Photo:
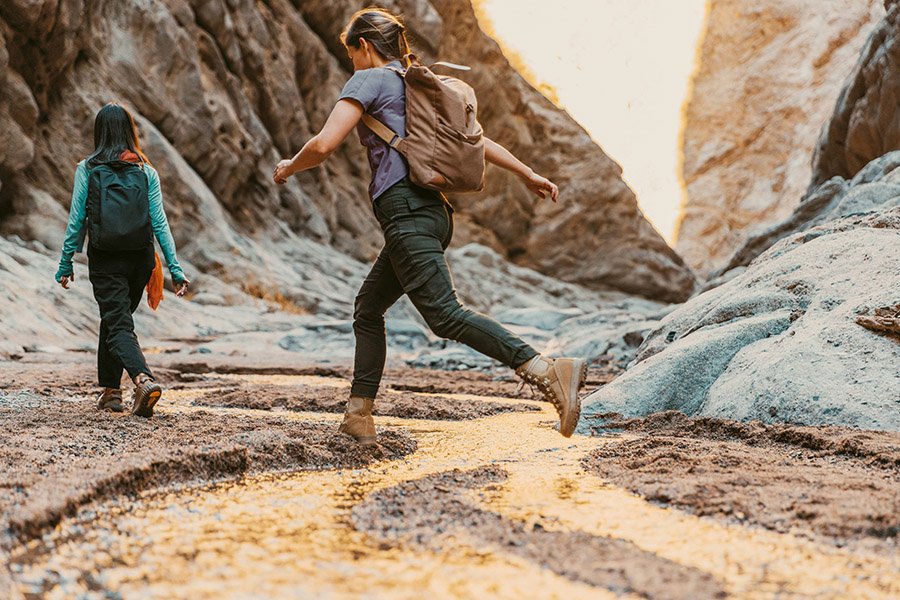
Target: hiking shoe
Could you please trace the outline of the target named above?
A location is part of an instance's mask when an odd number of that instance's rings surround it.
[[[587,364],[584,359],[568,358],[546,358],[539,355],[516,369],[516,373],[523,381],[537,387],[545,399],[553,404],[559,414],[560,420],[559,431],[565,437],[571,437],[579,420],[581,407],[578,393],[586,380]]]
[[[149,378],[144,378],[135,388],[133,394],[133,403],[131,413],[137,416],[149,418],[153,415],[153,408],[161,396],[162,388],[153,380]]]
[[[122,401],[122,393],[121,389],[115,388],[105,388],[98,400],[97,407],[100,410],[104,410],[112,412],[124,412],[124,407]]]
[[[357,396],[350,396],[347,405],[343,421],[339,427],[339,431],[352,437],[360,444],[364,446],[376,445],[376,435],[374,422],[372,414],[374,399]]]

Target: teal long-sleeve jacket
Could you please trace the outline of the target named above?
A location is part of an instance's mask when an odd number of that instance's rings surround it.
[[[73,275],[72,259],[75,252],[80,252],[83,246],[85,221],[85,208],[88,189],[88,171],[84,160],[77,165],[75,173],[72,196],[67,227],[58,270],[55,277],[58,283],[63,276]],[[163,254],[169,271],[175,284],[179,284],[186,279],[177,259],[175,245],[163,206],[162,195],[157,171],[151,166],[145,164],[144,168],[148,178],[149,206],[152,228]]]

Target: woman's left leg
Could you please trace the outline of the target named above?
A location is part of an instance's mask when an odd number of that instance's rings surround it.
[[[98,365],[98,383],[104,389],[97,401],[97,409],[114,412],[124,412],[124,407],[122,403],[121,380],[124,369],[120,361],[110,352],[108,342],[109,330],[105,321],[101,319],[99,333],[99,338],[97,359]]]
[[[415,228],[390,226],[385,230],[388,251],[392,267],[405,292],[431,329],[438,336],[463,343],[479,352],[515,369],[537,356],[538,352],[491,317],[464,307],[458,299],[444,251],[452,234],[452,217],[444,205],[440,204],[411,210],[400,205],[399,211],[408,211],[404,217],[415,222]]]

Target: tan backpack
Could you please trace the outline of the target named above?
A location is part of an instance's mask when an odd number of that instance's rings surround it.
[[[409,66],[405,71],[389,67],[405,79],[407,136],[402,136],[369,114],[363,114],[362,121],[380,138],[403,154],[409,165],[411,181],[419,186],[444,192],[475,192],[483,189],[485,158],[483,131],[476,117],[477,102],[474,90],[466,83],[456,78],[436,75],[430,68],[420,63],[413,54],[403,57]],[[433,66],[444,66],[461,70],[470,70],[465,66],[437,61]]]

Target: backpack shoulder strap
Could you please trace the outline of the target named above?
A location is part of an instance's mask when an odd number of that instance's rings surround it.
[[[362,115],[362,122],[381,139],[391,147],[396,149],[402,140],[402,136],[394,131],[386,125],[368,113]],[[394,67],[386,66],[382,68],[395,72],[402,78],[405,78],[405,70]]]
[[[390,146],[396,150],[403,138],[386,125],[377,119],[365,112],[362,116],[362,120],[364,124]]]

